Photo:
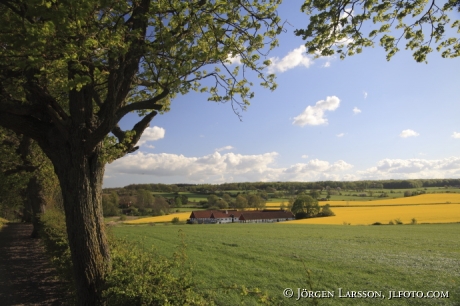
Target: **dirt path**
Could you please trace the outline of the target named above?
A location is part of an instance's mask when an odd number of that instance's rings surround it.
[[[4,306],[17,305],[66,305],[68,300],[64,290],[63,283],[57,280],[55,272],[50,266],[49,262],[38,239],[33,239],[29,237],[32,230],[32,225],[20,223],[9,223],[0,232],[0,305]]]

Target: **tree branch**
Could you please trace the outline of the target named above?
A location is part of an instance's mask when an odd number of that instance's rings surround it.
[[[0,126],[10,129],[18,134],[22,134],[36,140],[47,140],[47,135],[51,128],[50,124],[46,124],[39,120],[31,116],[26,116],[18,115],[10,113],[4,111],[0,111]]]
[[[163,108],[163,106],[156,103],[167,97],[169,93],[169,89],[164,89],[160,94],[156,96],[151,99],[146,100],[129,104],[119,109],[117,113],[116,114],[117,122],[122,118],[128,113],[132,111],[150,109],[154,110],[159,111]]]

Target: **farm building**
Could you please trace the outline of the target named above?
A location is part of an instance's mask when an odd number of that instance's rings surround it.
[[[265,210],[263,211],[247,211],[243,212],[239,218],[239,222],[246,223],[262,223],[279,222],[293,220],[296,218],[290,211],[282,210]]]
[[[217,210],[207,210],[205,211],[194,211],[192,212],[188,221],[190,223],[225,223],[259,223],[278,222],[291,220],[295,219],[294,215],[289,211],[281,210],[273,210],[251,211],[247,211],[225,210],[221,211]]]

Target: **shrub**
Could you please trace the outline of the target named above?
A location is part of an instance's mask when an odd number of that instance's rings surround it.
[[[401,225],[404,223],[398,218],[394,220],[396,224]]]
[[[173,220],[171,222],[174,224],[178,224],[180,220],[179,221],[179,217],[175,217],[171,219]]]
[[[335,213],[330,209],[330,205],[328,204],[324,205],[321,209],[321,211],[318,216],[320,217],[335,216]]]
[[[376,222],[371,225],[382,225],[382,223],[378,222]]]
[[[111,250],[112,268],[107,276],[103,296],[106,300],[106,305],[202,305],[206,304],[200,296],[196,294],[193,288],[191,273],[192,268],[188,265],[184,242],[172,259],[166,258],[152,252],[147,252],[139,245],[123,240],[114,238],[112,234],[108,232],[109,243]],[[47,252],[61,279],[67,281],[73,279],[71,256],[67,238],[64,214],[60,211],[55,209],[49,209],[41,218],[43,225],[41,236]],[[73,282],[69,282],[69,292],[75,292]],[[74,304],[75,301],[69,301],[69,305]]]
[[[0,217],[0,230],[7,222],[8,224],[8,220],[5,219]]]
[[[71,259],[70,249],[68,243],[65,218],[64,213],[56,208],[51,208],[41,215],[42,226],[40,232],[41,241],[44,245],[47,254],[50,258],[52,264],[55,268],[58,274],[59,278],[65,281],[68,281],[68,285],[67,289],[75,296],[75,291],[72,267],[73,267]]]
[[[106,280],[106,288],[103,294],[107,301],[107,305],[205,305],[204,300],[196,294],[193,286],[191,273],[192,269],[187,263],[187,259],[184,242],[171,260],[156,254],[153,249],[149,252],[144,251],[142,246],[125,240],[111,238],[112,265],[112,271],[108,276]]]
[[[299,211],[301,212],[297,212],[295,215],[295,219],[304,219],[309,217],[307,213],[303,211]]]
[[[412,220],[411,218],[411,223],[412,225],[416,225],[417,223],[417,221],[414,217]]]

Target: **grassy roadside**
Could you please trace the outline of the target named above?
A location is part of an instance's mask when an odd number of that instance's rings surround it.
[[[194,280],[198,283],[199,293],[209,296],[217,305],[256,305],[261,303],[261,297],[270,297],[270,303],[278,305],[294,305],[300,302],[282,297],[283,288],[293,288],[297,294],[297,288],[308,288],[307,268],[311,277],[314,290],[326,290],[338,292],[338,288],[345,290],[369,290],[382,291],[387,297],[390,290],[415,290],[419,291],[440,290],[450,292],[450,298],[441,300],[413,299],[401,299],[399,305],[458,305],[460,301],[460,254],[458,240],[459,224],[434,224],[391,226],[296,225],[282,226],[275,224],[227,224],[220,225],[136,226],[126,226],[113,228],[115,235],[134,241],[141,241],[146,248],[153,246],[158,254],[170,255],[180,242],[176,236],[179,229],[185,234],[187,246],[187,255],[194,264]],[[359,305],[391,305],[387,299],[359,299]],[[351,300],[322,299],[319,305],[336,305]]]
[[[0,217],[0,231],[1,229],[5,224],[9,222],[9,221],[5,219]]]

